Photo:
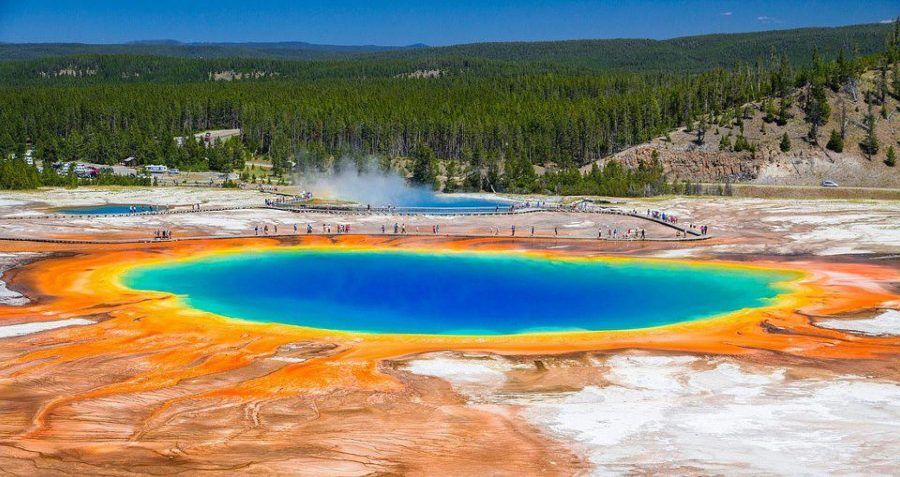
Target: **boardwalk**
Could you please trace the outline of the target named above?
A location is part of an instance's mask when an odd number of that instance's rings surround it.
[[[374,208],[349,206],[277,205],[272,208],[294,212],[305,212],[342,215],[375,215],[379,214],[386,215],[409,216],[436,215],[487,216],[498,216],[524,214],[542,212],[570,212],[617,215],[631,217],[650,221],[673,229],[687,235],[703,237],[699,231],[651,216],[609,207],[593,207],[585,209],[574,209],[560,206],[554,207],[501,208],[454,208],[450,207],[444,208],[417,207],[389,208],[384,207]],[[474,209],[488,209],[486,210],[472,210]]]
[[[368,233],[337,233],[315,231],[308,234],[304,231],[285,233],[254,233],[223,235],[178,235],[173,239],[137,238],[109,239],[75,239],[9,236],[0,236],[0,241],[35,242],[77,244],[104,244],[149,243],[172,241],[232,239],[270,237],[286,237],[302,235],[321,235],[325,236],[348,235],[415,236],[457,237],[462,238],[503,237],[521,240],[553,238],[563,240],[625,242],[670,242],[704,240],[711,237],[694,229],[647,215],[612,207],[596,207],[576,208],[560,206],[526,207],[407,207],[403,208],[313,205],[295,201],[262,205],[219,206],[194,208],[171,208],[153,211],[118,214],[56,214],[4,217],[0,219],[13,221],[30,220],[87,219],[132,217],[167,216],[267,209],[295,213],[320,214],[334,216],[373,216],[377,215],[397,217],[458,216],[494,216],[498,217],[540,213],[570,213],[624,216],[652,222],[674,230],[682,237],[649,237],[641,239],[635,237],[561,236],[537,233],[533,235],[522,234],[513,237],[509,234],[501,234],[497,226],[497,233],[427,233],[413,232],[396,234],[372,232]]]

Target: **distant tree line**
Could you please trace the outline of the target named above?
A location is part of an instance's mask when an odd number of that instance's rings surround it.
[[[420,70],[439,71],[441,75],[512,75],[549,73],[564,74],[603,74],[615,71],[640,72],[701,72],[719,68],[732,68],[736,62],[752,64],[776,51],[795,65],[807,66],[814,47],[826,58],[834,59],[841,50],[858,57],[880,51],[891,25],[868,24],[833,28],[808,28],[735,34],[719,34],[683,37],[666,40],[624,39],[480,43],[427,48],[395,48],[387,50],[368,47],[314,47],[304,44],[256,44],[206,45],[164,44],[101,45],[56,44],[0,44],[0,84],[49,83],[84,84],[88,82],[182,82],[211,80],[215,72],[234,71],[244,81],[266,81],[276,79],[368,78],[397,76]]]

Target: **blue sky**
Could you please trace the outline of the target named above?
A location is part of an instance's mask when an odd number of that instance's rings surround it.
[[[706,33],[753,31],[811,26],[831,26],[884,21],[900,15],[900,3],[896,0],[741,0],[675,0],[590,1],[562,0],[447,0],[295,0],[227,0],[196,2],[167,0],[80,0],[0,0],[0,42],[65,42],[112,43],[150,39],[174,39],[184,41],[304,41],[316,43],[402,45],[417,43],[440,45],[486,41],[543,40],[590,38],[663,38]]]

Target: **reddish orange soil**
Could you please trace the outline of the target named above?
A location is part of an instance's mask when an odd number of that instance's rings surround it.
[[[764,354],[825,362],[891,362],[900,354],[900,338],[862,336],[812,326],[810,315],[834,315],[898,304],[898,297],[888,287],[900,280],[900,273],[892,266],[800,260],[785,262],[766,260],[727,265],[784,268],[803,271],[805,275],[775,305],[712,319],[643,330],[480,337],[353,334],[280,325],[239,322],[184,307],[174,296],[129,290],[117,281],[122,272],[135,264],[286,245],[341,247],[405,247],[447,250],[517,250],[524,246],[541,255],[587,257],[612,251],[640,254],[642,247],[572,241],[565,252],[550,249],[558,240],[513,241],[507,238],[458,239],[430,237],[309,236],[286,239],[219,240],[120,245],[6,244],[2,249],[56,252],[54,256],[13,270],[4,278],[34,301],[23,307],[0,307],[0,325],[78,317],[98,320],[96,325],[71,327],[0,341],[0,466],[14,473],[109,473],[240,472],[334,474],[393,473],[464,474],[507,473],[531,474],[578,473],[587,465],[579,456],[518,420],[511,410],[467,406],[444,382],[395,370],[389,363],[414,354],[445,350],[543,356],[592,351],[634,349],[734,355],[755,359]]]

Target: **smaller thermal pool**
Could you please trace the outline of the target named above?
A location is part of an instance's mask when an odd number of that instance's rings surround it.
[[[400,207],[413,208],[417,207],[428,208],[481,208],[508,207],[515,202],[497,198],[479,196],[465,195],[439,194],[428,194],[406,200],[402,200],[399,204],[390,204]]]
[[[428,191],[420,193],[407,193],[399,194],[391,200],[383,204],[376,204],[360,203],[360,205],[380,208],[389,207],[394,211],[402,213],[423,213],[443,215],[505,211],[518,203],[514,201],[497,197],[461,194],[436,194]]]
[[[111,215],[137,213],[142,213],[160,211],[165,209],[165,207],[142,204],[105,204],[99,205],[68,207],[56,209],[56,213],[74,215]]]

